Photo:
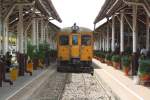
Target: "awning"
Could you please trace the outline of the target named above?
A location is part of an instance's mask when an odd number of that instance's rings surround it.
[[[94,22],[94,24],[98,23],[98,22],[106,17],[110,17],[111,16],[115,13],[119,11],[125,7],[125,6],[130,5],[137,5],[135,4],[139,5],[143,6],[143,7],[146,11],[149,17],[150,15],[150,0],[106,0],[99,13]]]

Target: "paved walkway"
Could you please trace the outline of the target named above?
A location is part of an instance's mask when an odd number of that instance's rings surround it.
[[[150,89],[147,87],[145,87],[141,85],[136,85],[132,79],[126,76],[125,76],[123,72],[119,70],[117,70],[110,66],[105,65],[107,64],[102,63],[95,59],[93,59],[93,63],[99,67],[101,68],[99,69],[95,69],[95,74],[99,80],[101,80],[105,85],[107,89],[111,92],[116,95],[116,98],[123,100],[150,100]]]
[[[0,100],[4,100],[15,93],[16,92],[22,88],[31,81],[37,77],[45,71],[46,70],[40,69],[38,70],[34,70],[33,74],[31,77],[29,74],[25,74],[25,76],[17,77],[19,78],[15,81],[14,81],[12,86],[10,85],[8,84],[10,83],[3,83],[3,85],[4,86],[0,87]]]

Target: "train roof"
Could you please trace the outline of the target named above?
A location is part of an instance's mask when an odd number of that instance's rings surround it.
[[[92,32],[92,30],[88,28],[83,27],[79,27],[78,33],[79,32]],[[70,27],[64,27],[66,28],[62,28],[60,31],[60,32],[64,32],[71,33],[72,32],[72,28]]]

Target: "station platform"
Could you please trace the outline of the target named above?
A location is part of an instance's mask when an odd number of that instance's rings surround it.
[[[116,100],[150,100],[150,91],[149,87],[145,87],[141,85],[136,85],[133,80],[134,79],[128,78],[130,77],[125,76],[123,72],[119,70],[117,70],[110,66],[105,65],[107,64],[102,63],[99,61],[95,59],[93,59],[93,64],[94,64],[98,67],[100,68],[95,69],[95,72],[94,73],[97,78],[97,79],[101,81],[108,92],[114,95],[115,99]]]
[[[14,95],[22,89],[29,84],[34,80],[43,74],[46,70],[47,69],[42,70],[44,69],[38,69],[40,70],[35,70],[33,71],[33,75],[31,76],[28,74],[26,72],[24,76],[22,76],[18,77],[16,81],[13,82],[13,85],[11,85],[8,83],[6,83],[4,82],[2,87],[0,87],[0,100],[6,100],[10,97]],[[7,79],[9,75],[7,73]]]

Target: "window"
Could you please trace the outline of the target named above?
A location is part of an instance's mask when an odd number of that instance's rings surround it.
[[[81,40],[81,44],[86,46],[91,45],[91,36],[89,35],[82,35]]]
[[[69,43],[69,37],[64,35],[65,36],[60,36],[60,45],[68,45]]]
[[[73,35],[72,38],[72,44],[74,45],[78,45],[78,35]]]

